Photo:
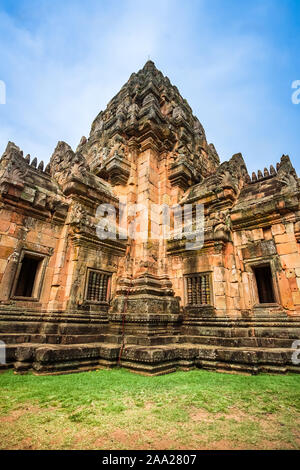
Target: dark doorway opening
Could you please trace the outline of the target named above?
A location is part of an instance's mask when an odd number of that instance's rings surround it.
[[[33,291],[36,277],[41,260],[36,258],[31,257],[27,255],[25,255],[22,261],[21,267],[14,295],[22,297],[33,297]]]
[[[275,303],[275,299],[273,286],[272,275],[270,265],[266,265],[262,266],[258,266],[253,268],[256,280],[258,292],[259,299],[259,303]]]

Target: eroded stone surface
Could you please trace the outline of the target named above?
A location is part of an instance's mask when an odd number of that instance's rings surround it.
[[[47,166],[28,155],[24,158],[22,151],[10,141],[0,161],[0,338],[8,344],[7,363],[21,373],[30,368],[39,373],[59,373],[73,370],[122,365],[138,372],[156,374],[194,366],[223,370],[252,372],[300,370],[292,361],[292,341],[300,338],[300,233],[299,180],[288,156],[284,155],[278,164],[250,176],[241,153],[221,164],[213,144],[207,143],[203,127],[179,92],[150,60],[141,71],[134,74],[93,122],[89,138],[83,137],[75,152],[66,142],[59,142]],[[150,222],[153,236],[147,240],[99,239],[96,229],[98,204],[111,204],[117,210],[126,196],[128,204],[163,205],[205,204],[204,246],[198,250],[186,250],[186,239],[178,239],[171,223],[170,240],[164,240],[160,235],[161,223]],[[27,265],[37,272],[32,295],[18,296],[18,284],[24,255],[35,260]],[[87,288],[90,270],[104,274],[97,287]],[[110,291],[110,295],[95,302],[101,288]],[[207,290],[205,297],[194,289]],[[204,276],[197,282],[195,275]]]

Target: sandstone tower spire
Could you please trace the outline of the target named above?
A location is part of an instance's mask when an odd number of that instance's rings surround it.
[[[189,186],[202,180],[214,172],[219,164],[219,158],[213,146],[207,144],[204,129],[176,88],[156,67],[153,61],[148,60],[140,71],[131,75],[128,81],[109,103],[105,111],[99,113],[92,125],[89,139],[80,146],[80,151],[85,157],[93,172],[117,188],[118,194],[126,195],[129,204],[142,204],[150,213],[152,205],[169,204],[177,204]],[[172,285],[167,274],[166,259],[166,245],[163,240],[150,240],[146,241],[133,241],[130,247],[130,261],[124,267],[124,279],[120,278],[117,292],[121,295],[114,300],[113,308],[121,309],[115,305],[130,290],[129,309],[133,298],[137,309],[141,311],[141,305],[136,304],[136,296],[142,292],[160,296],[167,295],[172,311],[179,313],[179,304],[173,297]],[[144,299],[142,303],[144,308],[153,313],[153,296],[148,300],[150,307]],[[152,231],[158,233],[160,229],[152,220]],[[155,305],[156,312],[162,310]],[[147,232],[150,228],[150,221]]]
[[[89,136],[82,138],[75,152],[65,141],[58,142],[48,166],[24,153],[10,141],[0,161],[0,329],[7,344],[7,366],[21,372],[32,369],[39,374],[120,365],[142,373],[157,374],[196,366],[210,369],[252,372],[267,371],[299,371],[299,365],[292,362],[291,339],[299,339],[300,329],[300,230],[299,179],[288,156],[284,154],[278,164],[249,175],[242,155],[238,152],[222,164],[213,145],[207,142],[203,127],[175,86],[148,60],[142,69],[134,73],[93,122]],[[175,230],[177,216],[173,212],[164,227],[169,230],[168,237],[162,237],[163,220],[151,211],[162,207],[183,209],[187,204],[192,215],[200,205],[204,209],[203,244],[187,250],[185,238],[194,227],[181,218]],[[135,223],[137,236],[123,238],[122,211],[125,202],[136,210],[124,218],[130,223]],[[106,231],[98,235],[99,207],[111,208]],[[178,236],[181,228],[186,229],[183,236]]]

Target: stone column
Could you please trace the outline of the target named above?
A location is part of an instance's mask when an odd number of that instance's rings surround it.
[[[1,282],[0,301],[8,301],[10,297],[13,284],[16,274],[22,245],[19,243],[13,252],[9,257],[7,261],[7,265]]]

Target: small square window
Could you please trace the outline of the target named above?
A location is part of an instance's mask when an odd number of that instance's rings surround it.
[[[211,304],[211,292],[210,277],[207,273],[205,274],[197,274],[189,275],[185,277],[186,294],[186,299],[187,305],[206,305]]]
[[[109,300],[110,290],[111,274],[109,273],[96,270],[90,270],[89,268],[87,275],[86,298],[87,301],[94,302],[108,302]]]

